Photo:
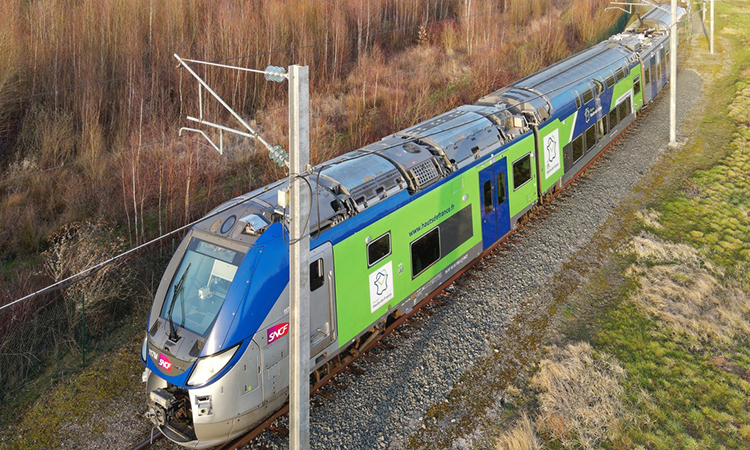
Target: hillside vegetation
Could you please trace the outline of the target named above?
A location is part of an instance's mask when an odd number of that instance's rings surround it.
[[[316,163],[353,149],[475,98],[566,56],[607,34],[619,15],[605,10],[609,0],[437,0],[430,2],[411,0],[156,1],[136,0],[29,1],[9,0],[0,3],[0,210],[0,305],[85,268],[89,263],[173,229],[202,214],[228,198],[283,176],[250,141],[229,139],[222,157],[198,140],[176,136],[184,115],[197,113],[197,83],[177,69],[173,54],[254,68],[309,64],[312,84],[312,160]],[[84,332],[90,342],[107,335],[137,306],[148,306],[169,247],[96,274],[90,281],[0,312],[0,394],[13,393],[52,356],[76,349]],[[225,99],[254,123],[268,141],[286,146],[286,86],[269,83],[254,75],[213,68],[200,72]],[[207,103],[205,113],[216,121],[228,119],[214,103]],[[86,315],[86,331],[79,325]]]

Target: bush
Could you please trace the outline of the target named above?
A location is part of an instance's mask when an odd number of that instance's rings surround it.
[[[65,306],[67,323],[61,330],[63,339],[72,340],[77,337],[82,316],[86,314],[86,326],[93,337],[101,332],[121,314],[130,309],[130,299],[133,294],[133,273],[127,258],[122,258],[89,273],[84,278],[63,290],[62,302]],[[128,248],[128,244],[123,237],[115,235],[113,226],[100,222],[81,222],[64,225],[61,230],[48,237],[49,249],[43,254],[45,271],[56,283],[109,259]]]

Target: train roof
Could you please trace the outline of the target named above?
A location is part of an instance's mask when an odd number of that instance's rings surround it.
[[[571,90],[576,89],[581,93],[590,88],[589,81],[593,79],[603,80],[613,75],[621,68],[625,68],[635,62],[634,49],[616,42],[608,40],[563,60],[547,68],[526,77],[479,99],[476,104],[485,105],[494,105],[499,108],[510,111],[514,114],[522,114],[539,125],[551,117],[555,109],[572,102]]]
[[[575,89],[581,94],[591,87],[591,79],[602,81],[611,76],[619,78],[626,68],[637,63],[636,54],[645,52],[662,42],[667,32],[650,28],[644,32],[629,29],[605,41],[481,98],[475,104],[461,106],[314,167],[310,172],[303,175],[313,194],[309,222],[310,230],[325,230],[404,190],[415,194],[478,159],[531,132],[531,125],[541,125],[552,117],[554,110],[573,103]],[[283,179],[224,203],[212,211],[193,228],[251,246],[268,226],[285,218],[285,208],[280,204],[279,195],[289,189],[289,179]],[[641,24],[670,20],[661,10],[655,8],[641,19]],[[680,8],[681,19],[685,17],[685,8]]]
[[[661,31],[668,31],[671,24],[671,12],[669,4],[663,4],[658,7],[654,7],[627,27],[626,31],[643,31],[651,29]],[[687,12],[686,8],[677,5],[677,21],[679,22],[685,19]]]

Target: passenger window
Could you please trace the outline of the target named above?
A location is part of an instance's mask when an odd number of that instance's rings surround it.
[[[573,90],[573,94],[577,109],[580,109],[582,105],[581,104],[581,100],[579,95],[577,91],[575,90]]]
[[[597,142],[596,137],[596,124],[594,124],[586,130],[585,134],[586,146],[586,151],[588,151],[592,149],[596,143]]]
[[[649,84],[651,79],[650,74],[650,67],[645,69],[645,82],[647,86]]]
[[[484,213],[486,214],[490,213],[493,209],[492,185],[491,181],[487,180],[484,184],[483,189]]]
[[[440,257],[440,246],[439,227],[432,230],[412,243],[411,246],[412,273],[414,279],[437,261]]]
[[[629,116],[630,115],[632,111],[631,106],[631,101],[627,100],[624,102],[626,106],[625,109],[625,116]]]
[[[592,100],[593,100],[594,96],[592,91],[591,90],[590,88],[583,93],[583,103],[586,104]]]
[[[505,185],[505,173],[501,172],[496,178],[498,195],[497,193],[498,204],[500,205],[504,203],[506,198]]]
[[[608,89],[614,86],[615,83],[614,76],[611,76],[606,79],[606,85],[607,89]]]
[[[530,164],[531,155],[529,154],[513,163],[513,180],[514,190],[516,190],[531,179],[531,162]]]
[[[605,114],[602,118],[602,130],[604,135],[608,134],[610,130],[609,123],[609,116]]]
[[[618,125],[617,109],[616,107],[612,109],[608,115],[609,118],[609,122],[610,130],[614,128]]]
[[[641,85],[640,76],[636,76],[635,78],[634,76],[634,84],[633,82],[634,88],[634,95],[636,95],[640,94],[641,90]]]
[[[310,264],[310,271],[309,275],[310,279],[310,291],[312,292],[323,286],[325,280],[324,277],[324,262],[322,258],[317,260]]]
[[[368,267],[371,267],[375,264],[383,259],[391,253],[390,231],[369,243],[367,248],[368,254]]]
[[[584,152],[583,134],[580,134],[573,142],[573,161],[577,161],[583,156]]]
[[[460,211],[454,214],[439,225],[440,233],[440,258],[444,257],[456,249],[470,239],[473,235],[472,210],[472,205],[467,205]]]
[[[618,111],[620,118],[621,121],[625,119],[628,116],[626,104],[629,103],[627,100],[618,105]]]

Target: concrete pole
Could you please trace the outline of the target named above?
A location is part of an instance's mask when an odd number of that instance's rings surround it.
[[[714,55],[714,0],[710,0],[710,53]]]
[[[309,352],[310,348],[309,317],[309,242],[307,217],[310,212],[309,188],[305,181],[293,177],[305,172],[309,164],[309,76],[308,67],[293,65],[289,69],[290,191],[290,248],[290,364],[290,450],[309,450]]]
[[[670,46],[670,146],[676,146],[676,107],[677,85],[677,43],[679,30],[677,22],[677,0],[671,0],[671,17]]]

